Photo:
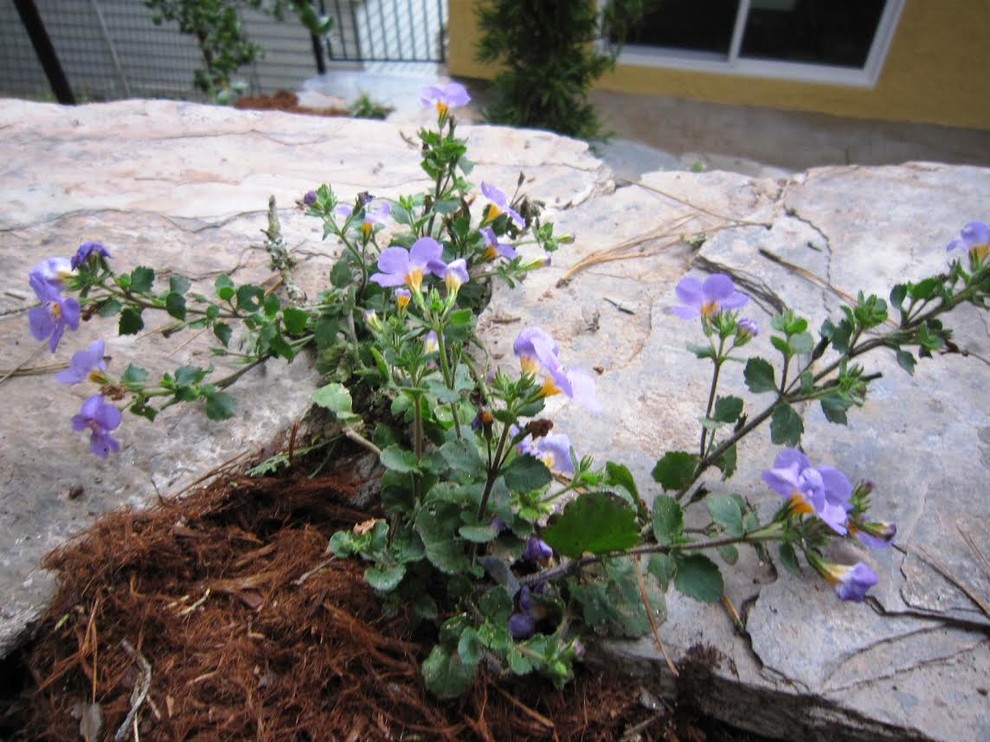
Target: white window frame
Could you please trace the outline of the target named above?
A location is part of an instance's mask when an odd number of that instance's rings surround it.
[[[785,80],[841,85],[853,87],[871,88],[875,86],[890,48],[899,19],[906,0],[887,0],[864,66],[858,69],[833,66],[761,59],[748,59],[740,56],[743,35],[752,0],[739,0],[732,38],[728,54],[645,45],[625,45],[617,59],[617,64]]]

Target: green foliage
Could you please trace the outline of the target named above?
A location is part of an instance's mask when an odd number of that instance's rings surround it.
[[[233,91],[231,77],[243,66],[254,62],[262,56],[263,50],[259,45],[249,40],[244,31],[240,18],[240,10],[245,7],[260,11],[280,21],[284,20],[287,10],[296,15],[301,23],[316,35],[326,34],[332,26],[332,19],[318,17],[308,0],[144,0],[144,4],[152,11],[153,22],[158,26],[167,21],[176,23],[181,33],[193,36],[203,56],[203,68],[195,70],[193,84],[196,89],[221,102],[229,102]]]
[[[395,108],[373,100],[366,91],[361,91],[358,96],[348,107],[348,113],[351,117],[356,118],[379,120],[384,120]]]
[[[584,553],[601,554],[626,549],[638,543],[640,539],[636,519],[636,514],[625,502],[611,494],[600,492],[593,492],[582,495],[567,505],[561,517],[545,531],[544,538],[549,545],[565,556],[578,557]]]
[[[225,377],[215,380],[213,366],[188,363],[159,374],[130,363],[118,378],[98,368],[99,391],[151,421],[166,406],[195,402],[215,421],[234,415],[234,397],[225,390],[247,370],[272,358],[291,361],[303,350],[313,350],[326,382],[313,392],[313,402],[336,416],[339,434],[376,452],[380,466],[380,515],[330,537],[329,548],[339,558],[361,558],[366,582],[380,593],[386,612],[404,607],[436,642],[421,668],[428,688],[442,698],[460,695],[472,684],[482,660],[494,672],[541,673],[559,687],[571,679],[582,641],[595,634],[640,637],[665,619],[665,593],[671,586],[695,600],[713,604],[723,596],[723,577],[712,551],[727,565],[736,565],[743,545],[770,561],[772,542],[782,568],[798,571],[803,560],[820,572],[835,528],[795,504],[787,483],[780,508],[765,525],[743,496],[717,491],[736,471],[743,438],[765,424],[774,443],[795,448],[805,432],[800,410],[816,401],[830,422],[845,423],[849,412],[865,402],[872,379],[858,358],[874,348],[892,352],[905,371],[914,372],[917,359],[956,349],[940,315],[965,302],[985,309],[990,270],[978,257],[952,264],[949,274],[895,287],[888,301],[861,294],[813,337],[806,319],[787,309],[772,319],[775,364],[759,356],[743,359],[737,353],[758,334],[733,311],[706,311],[699,320],[706,343],[688,346],[696,358],[712,364],[711,382],[701,411],[698,449],[663,453],[650,473],[656,485],[642,495],[629,466],[609,460],[602,468],[560,443],[545,408],[548,378],[567,371],[551,338],[541,337],[537,370],[517,371],[490,368],[475,327],[496,279],[516,284],[570,238],[554,234],[553,223],[541,221],[541,205],[517,193],[499,214],[486,199],[474,199],[466,142],[456,136],[455,118],[440,105],[437,129],[420,131],[422,168],[432,181],[426,192],[386,202],[363,192],[344,205],[328,183],[305,198],[309,215],[322,219],[323,235],[341,244],[325,292],[309,299],[294,290],[274,203],[270,201],[267,249],[283,281],[276,291],[221,275],[209,286],[144,266],[116,275],[103,257],[84,262],[66,284],[78,293],[85,316],[115,317],[121,335],[141,332],[147,316],[166,317],[168,335],[191,329],[212,342],[215,357],[240,365]],[[444,269],[412,270],[382,282],[389,260],[417,244],[438,254]],[[748,391],[764,396],[762,408],[720,388],[739,362]],[[867,485],[855,491],[846,516],[869,532]],[[276,454],[250,471],[267,475],[292,463],[304,447]],[[498,245],[527,243],[544,254],[531,260],[490,249],[493,234]],[[379,243],[384,202],[391,208],[389,245]],[[337,442],[331,435],[308,449]]]
[[[629,26],[641,17],[651,3],[647,0],[610,0],[601,14],[596,2],[561,0],[488,0],[478,6],[477,11],[481,32],[477,52],[479,61],[501,66],[492,84],[493,101],[484,112],[490,122],[523,127],[545,129],[587,140],[601,140],[608,137],[604,125],[587,96],[594,81],[613,67]],[[616,41],[604,52],[596,44],[596,40],[606,38],[611,34]]]

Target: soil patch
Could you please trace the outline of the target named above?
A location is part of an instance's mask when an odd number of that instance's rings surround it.
[[[419,669],[433,638],[429,627],[414,628],[407,614],[384,615],[378,595],[365,583],[360,562],[330,558],[326,550],[330,534],[381,514],[355,508],[352,498],[359,484],[351,461],[341,458],[334,472],[311,478],[301,467],[283,479],[227,475],[186,498],[166,501],[147,511],[126,510],[105,516],[85,536],[49,556],[45,566],[59,571],[61,589],[30,643],[3,662],[0,692],[0,739],[15,740],[134,739],[151,740],[200,740],[557,739],[564,740],[661,739],[669,740],[744,739],[667,702],[644,703],[643,698],[660,699],[656,679],[610,675],[583,668],[573,684],[559,692],[543,679],[506,677],[485,670],[468,695],[443,703],[426,692]]]
[[[280,90],[270,95],[244,96],[237,99],[233,104],[235,108],[245,110],[275,110],[300,114],[333,117],[346,117],[352,115],[346,107],[342,108],[331,107],[327,108],[320,108],[301,106],[297,94],[288,91]]]

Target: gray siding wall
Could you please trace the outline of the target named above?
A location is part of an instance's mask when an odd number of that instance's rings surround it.
[[[82,101],[139,97],[202,97],[192,88],[193,72],[201,63],[200,51],[192,38],[179,32],[175,23],[156,26],[142,0],[35,0],[74,94]],[[309,32],[291,17],[282,23],[248,9],[241,16],[248,36],[266,50],[265,58],[251,67],[242,68],[238,76],[250,84],[252,92],[271,92],[280,88],[297,89],[303,81],[317,73]],[[51,99],[49,85],[12,1],[0,0],[0,95]]]

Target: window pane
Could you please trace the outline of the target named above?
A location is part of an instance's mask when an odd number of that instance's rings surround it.
[[[694,51],[713,52],[727,56],[729,51],[739,0],[661,0],[658,7],[647,15],[631,32],[626,42],[630,44],[669,47]]]
[[[855,68],[864,68],[885,4],[885,0],[751,0],[751,7],[745,27],[740,56],[748,57]]]

